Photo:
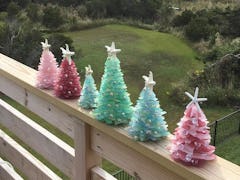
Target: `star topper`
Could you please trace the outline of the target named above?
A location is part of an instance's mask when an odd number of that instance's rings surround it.
[[[86,75],[91,75],[93,72],[93,70],[92,70],[90,65],[87,66],[89,67],[85,67],[86,71]]]
[[[45,38],[45,42],[41,42],[42,46],[42,49],[45,50],[50,50],[48,49],[52,46],[49,44],[48,45],[48,40],[46,39]]]
[[[68,44],[64,44],[66,45],[66,49],[65,49],[61,47],[60,49],[62,50],[63,58],[66,58],[68,60],[69,64],[70,66],[71,64],[71,60],[72,62],[71,56],[72,56],[76,53],[71,51],[70,52]]]
[[[142,76],[145,81],[145,88],[147,88],[147,87],[151,89],[152,90],[153,90],[153,86],[157,83],[153,80],[153,74],[150,70],[149,73],[149,77],[148,77],[144,75]]]
[[[193,102],[197,107],[200,112],[201,109],[198,102],[208,101],[207,100],[207,98],[198,98],[199,89],[200,88],[196,87],[195,92],[193,97],[190,93],[186,92],[184,93],[192,100],[187,106],[187,107],[191,105]]]
[[[115,48],[115,44],[116,43],[112,42],[111,46],[107,46],[106,44],[105,48],[107,49],[108,57],[116,57],[116,54],[121,51],[121,49],[117,49]]]

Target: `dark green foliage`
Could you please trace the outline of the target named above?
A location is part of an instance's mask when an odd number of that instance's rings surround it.
[[[17,59],[21,58],[23,63],[34,68],[36,68],[39,60],[40,54],[41,52],[38,50],[42,48],[41,47],[40,42],[43,41],[43,37],[40,31],[34,28],[33,29],[29,29],[25,31],[21,35],[16,41],[14,44],[14,47],[13,58]]]
[[[12,0],[19,5],[19,6],[23,8],[27,7],[27,5],[32,1],[30,0]]]
[[[179,27],[180,26],[184,26],[188,24],[193,18],[195,18],[196,15],[191,11],[189,10],[185,10],[181,15],[177,15],[173,20],[172,22],[173,26]]]
[[[77,9],[78,15],[81,17],[86,17],[87,13],[87,7],[84,5],[80,5],[82,6],[78,6]]]
[[[102,18],[106,16],[106,7],[104,1],[100,0],[91,0],[86,2],[87,12],[88,16],[94,18]]]
[[[62,25],[63,25],[64,21],[64,20],[61,14],[61,9],[59,7],[55,6],[49,6],[45,8],[43,12],[44,12],[43,18],[42,21],[43,25],[44,25],[48,28],[52,29],[56,29]]]
[[[208,89],[205,90],[204,95],[206,97],[208,97],[208,104],[210,105],[227,106],[225,105],[239,106],[240,104],[240,94],[238,90],[234,90],[222,89],[221,87],[215,86],[217,87],[212,87]]]
[[[235,38],[240,36],[240,8],[233,9],[233,10],[229,8],[225,9],[221,9],[215,8],[216,9],[211,9],[205,10],[207,9],[200,10],[195,13],[189,10],[184,11],[182,14],[175,17],[172,22],[173,26],[179,27],[183,27],[185,31],[187,38],[193,41],[198,41],[201,39],[207,39],[214,35],[217,31],[218,32],[225,37]]]
[[[10,24],[6,24],[2,27],[0,31],[1,31],[0,40],[1,52],[25,64],[32,67],[36,67],[37,64],[39,59],[40,53],[39,49],[41,49],[40,43],[43,39],[41,32],[35,28],[33,28],[30,24],[22,25],[20,26],[17,22],[13,21],[15,22],[10,22]]]
[[[240,103],[240,94],[238,90],[240,87],[240,63],[239,58],[238,58],[233,55],[228,55],[223,58],[219,61],[212,65],[207,67],[205,67],[204,71],[196,73],[193,74],[189,81],[190,86],[194,87],[197,86],[201,87],[205,89],[205,96],[208,97],[210,103],[214,104],[223,105],[229,104],[232,105],[239,105]]]
[[[230,11],[228,15],[227,14],[228,25],[225,31],[225,32],[222,33],[231,37],[239,37],[240,35],[240,8],[233,11]]]
[[[161,4],[157,10],[157,12],[155,16],[156,16],[155,19],[151,19],[154,21],[154,20],[161,26],[163,26],[159,29],[163,31],[165,31],[163,30],[167,28],[165,27],[169,27],[171,23],[173,15],[174,15],[173,9],[171,7],[170,9],[171,5],[172,4],[166,2],[162,3]]]
[[[0,11],[6,11],[6,9],[8,6],[10,2],[11,1],[4,0],[0,0]]]
[[[72,44],[73,42],[71,38],[67,37],[62,34],[52,34],[48,37],[49,43],[50,45],[51,43],[51,50],[53,53],[58,62],[60,63],[62,59],[62,53],[60,49],[60,47],[65,47],[65,44],[68,44],[70,49],[73,51],[74,51],[74,48]]]
[[[239,54],[240,52],[240,40],[236,39],[229,43],[230,42],[225,42],[223,45],[219,46],[213,46],[213,48],[205,54],[204,55],[203,57],[204,61],[209,62],[213,62],[221,59],[224,55],[229,54]]]
[[[138,1],[134,0],[120,0],[122,1],[116,0],[90,0],[85,3],[86,7],[87,7],[88,15],[89,16],[93,18],[100,18],[105,17],[114,18],[112,17],[119,18],[129,18],[142,21],[144,22],[151,23],[156,19],[158,12],[162,4],[162,0],[142,0]],[[167,8],[168,11],[169,9],[168,7],[160,9],[162,13]]]
[[[202,39],[208,39],[208,38],[212,32],[212,28],[211,27],[208,23],[208,19],[203,17],[198,17],[196,18],[191,20],[189,24],[186,26],[185,33],[187,37],[188,38],[193,41],[198,41]]]
[[[40,16],[39,9],[38,5],[34,3],[30,3],[26,9],[27,15],[31,21],[36,22],[40,21]]]
[[[15,2],[11,2],[8,6],[7,9],[8,17],[12,18],[18,14],[20,10],[20,6],[16,3]]]

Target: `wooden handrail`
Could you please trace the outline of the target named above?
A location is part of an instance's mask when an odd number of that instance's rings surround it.
[[[116,128],[106,125],[95,120],[88,111],[83,110],[77,106],[77,100],[62,100],[55,97],[51,91],[47,91],[41,90],[35,87],[36,71],[0,53],[0,91],[7,94],[4,90],[1,83],[5,80],[9,81],[24,89],[24,90],[49,103],[61,111],[65,112],[70,116],[76,118],[76,119],[85,123],[90,127],[92,132],[102,134],[110,141],[116,141],[115,143],[119,145],[122,149],[128,149],[132,152],[138,154],[138,157],[142,156],[145,159],[149,160],[149,165],[155,166],[163,169],[167,172],[173,174],[172,177],[180,177],[177,179],[240,179],[240,167],[228,161],[218,157],[213,161],[207,162],[201,167],[187,167],[172,160],[168,151],[167,148],[170,144],[170,136],[156,143],[144,143],[133,141],[124,128]],[[94,145],[92,144],[92,149],[97,152],[101,157],[101,153],[111,160],[111,158],[109,154],[103,150],[94,149]],[[94,135],[91,135],[92,141],[97,141],[97,136],[94,140]],[[103,147],[106,140],[99,141]],[[120,161],[120,159],[114,159],[114,162]],[[27,105],[28,102],[23,102]],[[159,180],[159,177],[155,178]]]

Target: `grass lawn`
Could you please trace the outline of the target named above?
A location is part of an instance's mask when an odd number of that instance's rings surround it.
[[[84,76],[84,67],[89,64],[91,65],[94,72],[94,76],[98,87],[100,86],[100,82],[104,69],[104,65],[107,55],[104,45],[110,45],[112,41],[116,41],[116,47],[122,49],[122,52],[118,54],[126,83],[131,96],[132,102],[135,104],[140,92],[144,85],[142,75],[147,75],[150,70],[154,73],[154,79],[157,83],[154,89],[155,92],[160,101],[161,107],[168,112],[166,115],[166,120],[168,121],[170,132],[176,127],[176,123],[183,115],[185,108],[184,106],[180,107],[175,105],[169,98],[168,94],[176,84],[184,83],[187,76],[196,70],[201,70],[204,64],[196,59],[197,55],[192,48],[183,41],[173,35],[141,29],[124,25],[108,25],[104,26],[88,30],[64,33],[73,39],[76,52],[75,61],[81,76],[81,81],[83,84]],[[213,121],[232,111],[230,108],[212,107],[204,110],[210,121]]]
[[[221,143],[217,145],[216,150],[216,154],[221,157],[230,161],[240,166],[240,135],[236,135],[227,139]]]

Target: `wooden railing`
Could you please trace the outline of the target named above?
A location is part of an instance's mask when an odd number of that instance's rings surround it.
[[[127,134],[125,128],[117,128],[106,125],[95,120],[90,113],[82,109],[77,106],[77,100],[62,100],[55,97],[51,91],[41,90],[35,87],[35,83],[36,71],[10,58],[0,54],[0,91],[43,118],[49,123],[56,127],[69,136],[74,140],[74,149],[69,145],[18,111],[2,100],[0,102],[0,123],[11,131],[19,138],[60,170],[66,175],[75,180],[96,179],[116,179],[101,168],[101,159],[104,158],[115,164],[137,179],[145,180],[174,179],[228,179],[235,180],[240,179],[240,167],[228,161],[218,157],[214,161],[206,162],[202,167],[187,167],[172,160],[167,148],[170,144],[170,136],[155,143],[151,142],[145,143],[137,142],[131,139]],[[0,157],[4,157],[29,179],[52,179],[56,180],[61,178],[4,132],[0,130]],[[2,172],[2,166],[0,166],[0,179],[7,174]],[[3,172],[9,172],[9,177],[13,176],[11,172],[6,170]],[[16,174],[16,179],[20,179]]]

